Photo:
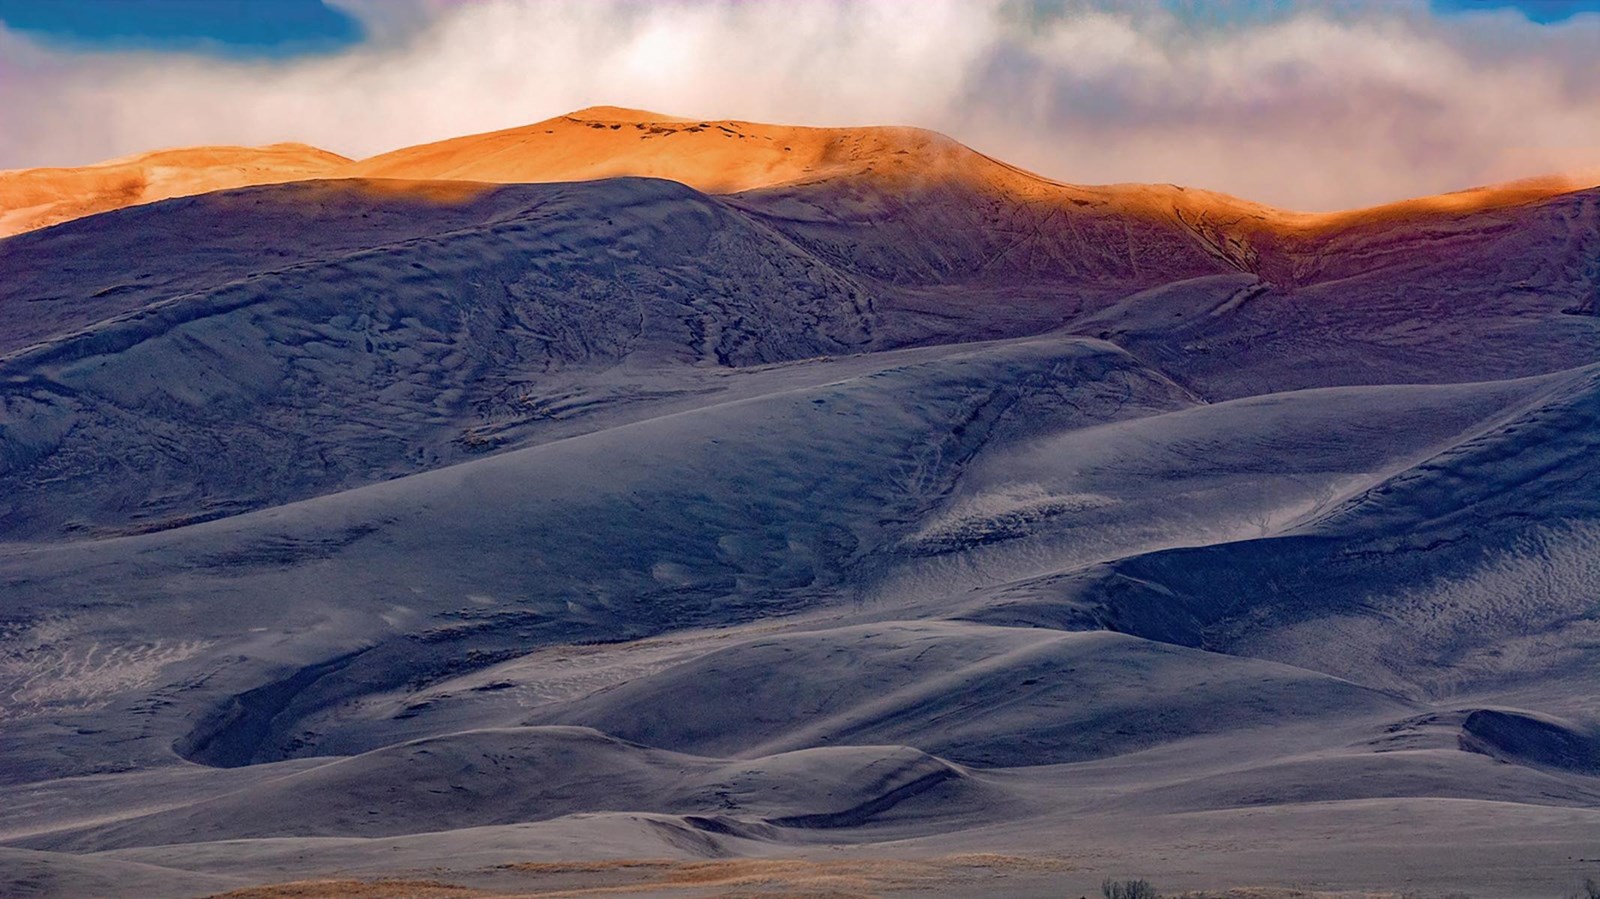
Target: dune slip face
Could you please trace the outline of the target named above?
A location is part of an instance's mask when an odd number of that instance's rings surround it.
[[[1600,873],[1600,322],[1600,187],[1556,176],[1344,213],[1304,215],[1175,185],[1078,186],[1050,181],[916,128],[797,128],[596,107],[531,125],[351,160],[298,144],[165,150],[88,167],[0,172],[0,895],[194,896],[815,895],[1089,895],[1105,877],[1146,876],[1168,890],[1549,897]]]

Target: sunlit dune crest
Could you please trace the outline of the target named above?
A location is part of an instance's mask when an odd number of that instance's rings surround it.
[[[327,177],[350,159],[305,144],[284,143],[261,147],[215,146],[160,150],[75,168],[46,168],[0,171],[0,237],[24,232],[123,207],[225,189]]]
[[[723,194],[851,176],[876,175],[885,179],[937,179],[966,175],[983,166],[984,158],[939,133],[904,127],[822,128],[766,125],[739,121],[692,120],[612,107],[594,107],[527,126],[403,149],[352,164],[344,172],[353,176],[476,180],[507,183],[592,180],[626,176],[655,177],[678,181],[705,192]]]
[[[84,167],[0,172],[0,238],[122,207],[229,188],[314,179],[363,179],[369,189],[410,193],[444,202],[476,195],[441,186],[449,182],[486,184],[588,181],[620,177],[651,177],[676,181],[710,194],[800,188],[829,183],[868,183],[895,193],[955,188],[1043,204],[1060,204],[1137,217],[1209,219],[1243,232],[1300,233],[1513,206],[1600,184],[1600,170],[1545,176],[1345,212],[1309,214],[1286,211],[1210,191],[1166,185],[1079,186],[1052,180],[987,156],[938,133],[909,127],[818,128],[676,117],[641,110],[596,106],[526,126],[413,146],[355,162],[299,143],[263,147],[204,147],[159,151]]]
[[[1111,207],[1121,213],[1170,215],[1174,209],[1224,208],[1234,214],[1270,219],[1287,215],[1269,207],[1206,191],[1140,184],[1087,187],[1055,181],[979,153],[940,133],[909,127],[826,128],[773,125],[733,120],[694,120],[614,107],[593,107],[527,126],[404,149],[351,164],[340,173],[346,176],[422,179],[460,179],[503,183],[580,181],[627,176],[664,178],[713,194],[805,187],[832,182],[864,181],[899,192],[953,187],[1028,200]]]

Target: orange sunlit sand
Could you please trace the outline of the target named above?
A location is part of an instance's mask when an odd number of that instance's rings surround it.
[[[952,185],[1041,202],[1074,202],[1133,215],[1220,215],[1278,232],[1312,231],[1378,220],[1455,214],[1528,202],[1600,184],[1600,171],[1539,177],[1346,212],[1311,214],[1289,212],[1212,192],[1164,185],[1077,186],[1054,181],[995,160],[934,132],[904,127],[818,128],[688,119],[617,107],[593,107],[530,125],[406,148],[356,162],[300,143],[261,147],[201,147],[157,151],[79,168],[45,168],[0,172],[0,236],[16,234],[123,207],[218,190],[304,180],[354,178],[435,183],[426,188],[393,183],[378,189],[421,192],[440,200],[471,196],[441,187],[438,182],[517,183],[583,181],[632,176],[675,180],[707,193],[726,194],[864,178],[905,190]]]

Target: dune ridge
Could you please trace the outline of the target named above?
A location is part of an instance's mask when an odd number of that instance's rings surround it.
[[[1354,210],[1324,213],[1293,212],[1212,191],[1166,184],[1074,185],[1036,174],[980,153],[942,134],[909,126],[807,127],[712,119],[700,120],[611,106],[593,106],[524,126],[430,142],[355,161],[305,144],[285,143],[259,147],[207,146],[154,151],[82,167],[0,171],[0,238],[132,205],[240,187],[317,179],[380,179],[419,183],[418,192],[438,191],[438,182],[543,183],[644,176],[676,181],[709,194],[724,195],[863,180],[904,192],[953,187],[1035,202],[1102,207],[1121,214],[1224,226],[1246,234],[1315,232],[1398,219],[1430,218],[1524,204],[1600,184],[1600,170],[1551,174]]]

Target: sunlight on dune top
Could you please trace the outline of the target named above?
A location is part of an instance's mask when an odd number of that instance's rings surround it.
[[[46,168],[0,172],[0,238],[127,206],[224,189],[315,179],[363,179],[367,187],[449,202],[468,199],[476,192],[444,188],[443,183],[521,183],[582,181],[631,176],[670,179],[714,195],[787,188],[837,181],[872,183],[896,193],[951,187],[1033,202],[1058,202],[1140,217],[1204,217],[1271,231],[1303,232],[1375,222],[1458,214],[1524,203],[1600,184],[1600,171],[1553,175],[1345,212],[1308,214],[1285,211],[1217,193],[1168,185],[1077,186],[1054,181],[991,158],[938,133],[909,127],[816,128],[676,117],[640,110],[601,106],[588,108],[530,125],[410,147],[355,162],[301,143],[260,147],[199,147],[157,151],[78,168]]]
[[[160,150],[75,168],[46,168],[0,171],[0,238],[128,206],[225,189],[327,177],[351,161],[336,154],[302,144],[287,143],[260,147],[213,146]]]

